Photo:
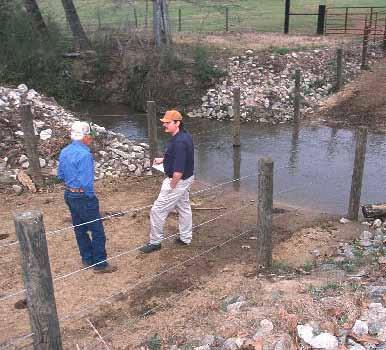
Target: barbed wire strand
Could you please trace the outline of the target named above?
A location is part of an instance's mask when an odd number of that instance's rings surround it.
[[[255,228],[251,228],[247,230],[246,230],[239,234],[230,238],[223,242],[214,246],[203,252],[197,255],[186,260],[181,264],[185,265],[188,262],[198,258],[206,254],[207,254],[215,249],[220,248],[225,245],[236,239],[253,231],[254,229]],[[152,309],[148,310],[144,313],[136,318],[134,321],[137,322],[142,318],[147,316],[152,312],[170,302],[169,300],[163,305],[158,305]],[[118,332],[118,330],[113,330],[113,331],[105,335],[103,335],[103,338],[108,338],[112,336]],[[187,288],[173,297],[179,296],[180,294],[185,292],[185,291],[193,288],[196,286],[189,286],[191,287]],[[123,332],[129,331],[127,327],[124,327]],[[90,346],[91,345],[87,346],[82,350],[87,350]]]
[[[109,296],[98,301],[97,302],[82,308],[76,312],[60,318],[61,322],[69,320],[72,320],[79,315],[87,311],[89,312],[94,309],[101,304],[106,302],[110,300],[116,296],[126,292],[132,289],[145,282],[150,281],[167,273],[183,265],[216,249],[221,247],[230,242],[240,237],[241,236],[253,231],[253,228],[247,230],[243,232],[238,235],[232,237],[223,242],[212,247],[198,254],[183,261],[172,266],[167,269],[163,270],[145,278],[132,285],[128,288],[115,292]],[[5,347],[0,348],[2,350],[4,350],[13,345],[16,345],[23,340],[33,336],[35,333],[30,333],[19,338],[14,342],[9,344]]]
[[[133,208],[127,209],[129,210],[122,211],[96,219],[76,225],[73,225],[51,231],[47,232],[46,235],[48,237],[62,232],[68,230],[102,220],[110,219],[116,217],[120,217],[132,212],[140,211],[149,208],[153,205],[151,204],[141,207]],[[230,184],[234,182],[240,181],[250,177],[258,175],[258,172],[255,172],[248,175],[244,176],[211,186],[199,180],[194,180],[208,187],[204,189],[196,191],[191,193],[192,196],[224,186]],[[16,241],[6,245],[1,245],[0,248],[5,248],[19,244],[20,242]],[[276,171],[292,167],[289,165],[274,169],[277,170]]]
[[[105,260],[99,262],[83,268],[68,273],[54,278],[53,281],[59,281],[81,272],[92,268],[101,263],[111,261],[131,253],[137,251],[145,245],[140,246],[126,251],[105,259]],[[0,301],[4,301],[21,294],[27,290],[23,289],[6,295],[0,298]],[[274,197],[285,193],[292,192],[298,190],[301,186],[303,189],[304,184],[297,186],[284,190],[274,193]],[[228,211],[228,212],[221,214],[214,218],[193,227],[194,228],[200,227],[204,224],[209,223],[218,219],[232,212],[232,211]],[[257,174],[252,174],[242,177],[226,182],[227,184],[256,175]],[[166,240],[172,238],[178,234],[174,234],[163,239]],[[312,185],[318,182],[312,181],[307,184]],[[217,185],[210,188],[211,189],[221,185],[225,185],[222,183]],[[290,166],[286,166],[276,169],[279,170]],[[194,193],[196,194],[207,189],[205,189],[198,191]],[[241,210],[239,208],[234,211]],[[145,206],[141,208],[146,208]],[[120,214],[115,214],[120,216]],[[240,208],[247,207],[245,206]]]
[[[146,245],[142,245],[108,258],[104,260],[89,266],[82,268],[60,276],[53,278],[53,282],[59,281],[79,273],[88,270],[97,265],[101,263],[111,261],[139,250]],[[226,212],[217,216],[216,217],[203,222],[192,227],[192,229],[195,229],[212,222],[220,218],[230,214],[241,210],[252,204],[250,202],[249,204]],[[18,291],[8,294],[0,298],[0,301],[4,301],[24,293],[27,289],[23,289]],[[166,237],[164,237],[162,241],[172,239],[170,238],[176,237],[179,233],[175,233]]]
[[[153,204],[150,204],[145,206],[136,208],[132,208],[112,214],[96,219],[85,222],[80,224],[74,225],[69,226],[55,230],[47,232],[45,236],[49,237],[62,232],[68,230],[90,224],[98,221],[110,219],[116,217],[120,217],[129,214],[129,213],[151,208]],[[192,196],[221,187],[234,182],[239,181],[257,174],[258,173],[255,173],[235,179],[234,179],[200,190],[191,193]],[[6,245],[1,245],[0,248],[5,248],[19,244],[20,242],[16,241]]]
[[[218,219],[219,218],[231,213],[249,206],[253,204],[253,202],[242,207],[238,208],[235,210],[224,213],[216,217],[206,221],[193,227],[193,229],[197,228],[206,224],[214,221]],[[293,191],[297,189],[302,186],[297,186],[292,188],[284,190],[274,193],[274,196],[277,196],[281,194]],[[75,271],[72,273],[70,273],[66,275],[62,276],[59,277],[58,280],[62,279],[75,273]],[[176,234],[174,234],[164,238],[164,240],[166,240],[171,239],[171,238],[176,236]],[[136,248],[131,250],[127,252],[126,253],[127,254],[134,251],[135,251],[142,247],[138,247]],[[27,338],[33,335],[33,333],[29,333],[31,334],[26,335],[21,338],[21,340],[27,337]],[[285,166],[283,167],[277,168],[277,170],[287,168],[291,166]],[[295,206],[293,209],[298,210],[302,208],[299,206]],[[109,299],[122,292],[121,291],[109,297]],[[89,268],[85,268],[77,271],[78,272],[88,269]],[[313,184],[316,182],[312,181],[308,184]],[[25,292],[25,290],[17,292],[20,293]],[[115,256],[110,259],[116,258],[119,256]],[[120,256],[125,253],[121,253],[121,254],[118,255]],[[67,317],[62,320],[65,320],[69,317]],[[303,184],[302,187],[304,186]],[[58,279],[53,279],[56,280]]]

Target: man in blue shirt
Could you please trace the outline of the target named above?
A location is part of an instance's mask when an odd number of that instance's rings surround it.
[[[94,273],[109,273],[117,270],[116,266],[111,266],[105,261],[107,257],[105,247],[106,239],[104,229],[99,210],[99,202],[94,192],[94,161],[89,148],[92,142],[92,137],[90,134],[90,127],[88,123],[77,121],[72,125],[71,132],[72,143],[67,146],[61,151],[59,159],[58,178],[65,182],[65,189],[64,198],[66,203],[70,210],[76,238],[83,265],[86,267],[94,265]],[[91,230],[91,240],[88,233]]]
[[[154,164],[163,164],[166,177],[162,183],[161,190],[157,199],[154,203],[150,213],[150,242],[139,250],[143,253],[149,253],[161,249],[161,242],[163,239],[163,228],[167,217],[171,210],[176,209],[178,213],[179,227],[179,234],[175,241],[178,244],[185,246],[190,244],[192,239],[192,213],[189,198],[189,191],[194,179],[194,148],[191,136],[183,127],[181,114],[175,110],[166,111],[165,115],[161,120],[166,133],[172,134],[172,138],[168,141],[164,158],[154,158]]]

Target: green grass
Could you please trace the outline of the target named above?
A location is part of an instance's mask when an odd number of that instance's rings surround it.
[[[176,0],[169,2],[170,17],[173,31],[178,31],[178,12],[181,8],[182,20],[182,31],[193,32],[213,32],[225,30],[225,8],[228,7],[229,13],[229,30],[234,31],[252,30],[262,32],[282,32],[284,19],[284,0],[229,0],[225,1],[201,0]],[[129,5],[127,1],[119,0],[74,0],[75,5],[82,22],[87,28],[109,27],[122,29],[135,25],[134,11],[136,13],[138,26],[144,26],[146,9],[144,0],[132,0],[133,6]],[[298,0],[292,2],[291,13],[316,13],[320,3],[329,6],[385,6],[384,0]],[[290,23],[290,33],[299,32],[314,34],[316,27],[316,16],[291,16]],[[65,24],[65,17],[60,0],[38,0],[39,5],[45,15],[49,15]],[[152,9],[152,1],[148,0],[148,24],[151,29]]]

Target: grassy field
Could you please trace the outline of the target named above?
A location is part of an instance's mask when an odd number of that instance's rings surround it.
[[[238,31],[282,32],[284,19],[284,0],[230,0],[226,1],[202,0],[169,0],[170,15],[173,31],[178,31],[178,12],[181,11],[181,23],[182,31],[189,32],[213,32],[225,30],[225,8],[228,7],[229,19],[229,30]],[[152,1],[148,0],[148,10],[146,11],[146,0],[74,0],[79,15],[86,28],[93,29],[100,27],[124,28],[137,25],[142,28],[145,24],[146,12],[149,27],[151,26],[152,10]],[[323,4],[330,6],[386,6],[385,0],[328,0],[324,1],[310,0],[292,0],[291,12],[312,13],[317,13],[318,5]],[[296,33],[303,33],[314,34],[316,27],[316,16],[291,16],[290,31]],[[65,25],[65,18],[60,0],[37,0],[44,14],[60,21]]]

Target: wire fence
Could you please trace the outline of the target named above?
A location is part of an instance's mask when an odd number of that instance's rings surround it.
[[[101,299],[91,304],[81,306],[78,310],[60,318],[63,327],[63,322],[85,317],[85,314],[94,311],[101,305],[137,287],[141,284],[148,282],[173,271],[180,267],[217,249],[257,229],[254,226],[238,234],[234,235],[222,242],[197,254],[160,271],[143,278],[135,283],[126,288],[117,290],[112,293],[108,296]],[[201,227],[227,216],[243,210],[255,204],[255,202],[251,202],[246,205],[228,211],[194,226],[192,230],[196,230]],[[4,350],[16,345],[32,337],[35,333],[28,333],[11,341],[10,343],[0,347],[0,349]],[[102,336],[100,333],[98,338],[103,344],[103,338],[109,338],[118,333],[122,334],[129,331],[129,327],[117,327],[107,334]],[[287,193],[291,191],[296,191],[300,188],[304,189],[305,184],[277,192],[274,195],[275,199],[281,194]],[[84,268],[54,278],[54,281],[58,281],[88,269]],[[141,247],[137,247],[109,258],[108,260],[116,259],[120,257],[136,251]],[[1,302],[16,295],[21,294],[26,290],[22,290],[15,293],[10,294],[0,299]],[[257,175],[256,173],[229,181],[228,180],[227,184]],[[138,322],[141,318],[146,317],[149,313],[149,309],[147,312],[136,318],[134,322]],[[164,240],[169,240],[177,236],[177,232],[164,238]],[[222,183],[209,188],[212,189],[217,188],[222,186],[226,183]],[[87,347],[84,350],[94,346],[94,342]],[[308,184],[310,185],[315,184],[315,179]],[[277,170],[283,169],[288,167],[281,167]],[[173,298],[178,297],[173,295]],[[131,327],[134,325],[131,322]],[[155,307],[159,308],[160,306]]]
[[[284,14],[284,2],[258,2],[251,0],[241,1],[223,1],[197,0],[193,1],[181,0],[171,0],[169,4],[169,18],[172,32],[191,33],[210,33],[230,31],[245,32],[283,32]],[[153,6],[151,0],[117,1],[92,0],[86,1],[74,1],[80,20],[90,34],[100,30],[111,30],[121,32],[137,30],[151,31],[153,22]],[[40,0],[39,5],[45,17],[59,22],[64,29],[68,31],[66,20],[62,5],[59,0]],[[316,16],[292,16],[291,21],[291,32],[314,33],[316,28]],[[293,13],[308,12],[318,12],[318,0],[303,2],[294,2],[291,9]]]
[[[154,279],[172,271],[186,264],[186,263],[204,255],[250,232],[256,228],[252,228],[228,239],[222,243],[206,250],[201,253],[176,264],[160,272],[158,272],[139,281],[125,289],[120,289],[114,292],[107,297],[99,300],[92,304],[83,306],[77,311],[62,317],[59,321],[63,322],[86,316],[84,314],[95,310],[98,306],[111,300],[117,296],[130,290],[147,281]],[[255,201],[252,202],[219,215],[215,217],[193,226],[193,231],[203,226],[225,217],[243,210],[255,204]],[[219,184],[215,185],[209,188],[195,192],[196,194],[215,189],[234,182],[238,182],[251,177],[256,177],[258,173],[255,173],[235,179]],[[54,281],[59,281],[87,270],[93,266],[80,269],[53,278]],[[4,350],[21,342],[33,336],[33,333],[29,333],[18,338],[0,349]],[[138,251],[142,246],[124,251],[105,260],[110,261],[132,253]],[[276,192],[273,197],[277,198],[282,194],[298,190],[301,188],[304,189],[305,184]],[[26,291],[23,289],[0,298],[0,301],[5,301],[15,296],[23,294]],[[169,240],[177,236],[177,233],[175,233],[163,238],[164,241]],[[278,170],[288,168],[288,166],[276,168]],[[316,180],[312,180],[308,185],[313,185]]]
[[[142,283],[159,277],[174,270],[195,259],[211,252],[215,249],[228,243],[251,231],[250,229],[238,235],[233,236],[220,244],[208,249],[201,253],[167,268],[161,271],[151,275],[139,281],[130,287],[130,289]],[[109,295],[109,296],[99,300],[94,304],[83,306],[77,311],[61,318],[61,321],[71,320],[78,316],[82,317],[85,312],[89,312],[99,306],[100,304],[110,300],[119,293],[127,292],[127,288]],[[195,195],[214,190],[232,183],[241,181],[248,178],[257,176],[256,172],[248,175],[232,179],[192,193],[192,195]],[[219,215],[194,226],[194,229],[213,222],[225,216],[242,210],[254,204],[250,202],[248,205],[242,206]],[[139,207],[132,208],[97,219],[95,220],[105,220],[110,218],[119,217],[132,212],[149,209],[151,205],[147,205]],[[87,267],[54,277],[54,281],[60,281],[86,270],[91,267]],[[31,337],[34,333],[29,333],[5,345],[2,349],[6,349]],[[136,247],[108,258],[106,261],[116,259],[129,254],[138,250],[141,247]],[[48,232],[47,236],[53,236],[59,233],[73,229],[76,226],[70,226]],[[1,297],[0,301],[4,301],[25,292],[25,290],[21,290]],[[281,194],[296,190],[300,187],[295,187],[275,193],[275,197]],[[217,132],[228,127],[202,132],[195,135],[204,134],[210,132]],[[16,245],[19,242],[12,242],[11,244],[0,246],[0,248],[4,248]],[[176,236],[176,234],[165,237],[166,240]],[[355,47],[360,46],[360,43],[349,44]],[[114,330],[113,334],[117,334],[118,330]],[[303,183],[301,188],[307,187]],[[277,169],[282,169],[287,167],[281,167]],[[81,224],[82,226],[90,222]],[[309,183],[313,184],[314,182]]]

